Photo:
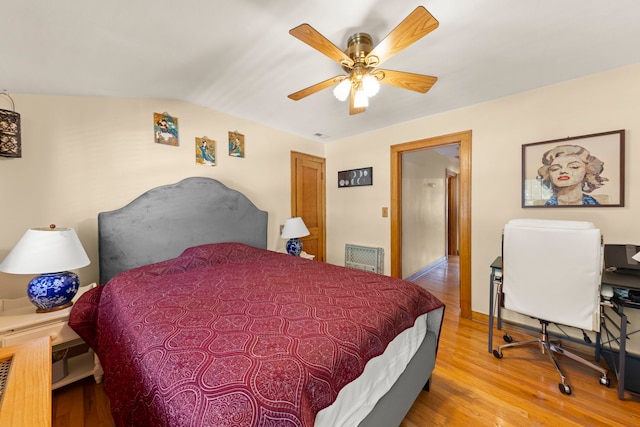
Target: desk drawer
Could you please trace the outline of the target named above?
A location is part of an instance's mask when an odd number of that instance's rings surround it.
[[[60,322],[44,326],[27,329],[6,334],[0,337],[0,345],[4,347],[23,343],[33,339],[45,336],[50,336],[52,340],[52,346],[73,340],[80,337],[70,328],[66,322]]]

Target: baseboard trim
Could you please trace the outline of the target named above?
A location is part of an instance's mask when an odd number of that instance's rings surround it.
[[[431,264],[421,270],[406,278],[403,280],[412,281],[416,280],[418,279],[432,270],[447,262],[447,258],[446,256],[437,260]]]
[[[482,313],[474,311],[472,311],[471,321],[476,321],[488,325],[489,321],[489,315]]]

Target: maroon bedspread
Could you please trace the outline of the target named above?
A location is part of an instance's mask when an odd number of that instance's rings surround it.
[[[189,248],[178,258],[121,273],[104,286],[85,293],[73,307],[69,324],[96,350],[105,371],[104,380],[116,426],[313,426],[316,413],[332,403],[343,386],[360,375],[368,359],[380,355],[396,335],[414,324],[416,317],[443,305],[438,299],[414,284],[380,275],[343,268],[235,243],[225,243]]]

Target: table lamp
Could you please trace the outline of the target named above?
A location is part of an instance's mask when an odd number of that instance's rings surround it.
[[[281,233],[281,238],[289,239],[286,244],[286,250],[290,255],[299,256],[302,251],[303,244],[298,238],[310,235],[310,233],[303,221],[301,217],[294,217],[286,220]]]
[[[27,231],[0,265],[0,271],[12,274],[40,274],[30,281],[27,287],[27,295],[29,299],[37,308],[36,312],[44,313],[62,309],[73,305],[72,300],[79,287],[79,279],[77,274],[66,270],[77,269],[88,265],[90,261],[79,240],[74,230],[70,228],[57,228],[53,224],[47,228],[32,228]]]

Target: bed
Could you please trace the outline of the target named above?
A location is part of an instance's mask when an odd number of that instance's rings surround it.
[[[188,178],[182,181],[150,190],[121,209],[98,214],[101,286],[85,293],[72,308],[69,324],[95,351],[103,365],[105,386],[116,426],[342,426],[398,426],[422,388],[427,389],[435,363],[444,306],[437,298],[414,284],[399,279],[317,262],[266,249],[268,217],[242,194],[211,178]]]

